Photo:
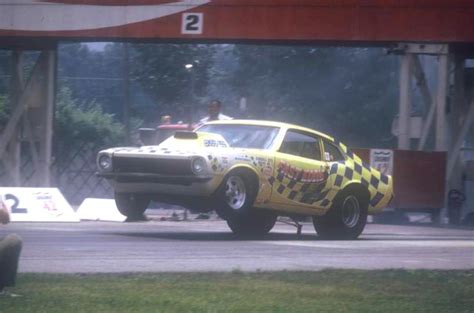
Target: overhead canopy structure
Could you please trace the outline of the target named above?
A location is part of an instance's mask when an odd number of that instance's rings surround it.
[[[292,43],[307,43],[374,46],[393,45],[402,56],[400,82],[400,116],[398,124],[399,148],[408,149],[413,147],[410,137],[410,106],[411,79],[415,78],[421,90],[428,114],[424,117],[422,135],[418,147],[422,150],[430,128],[436,129],[436,150],[455,151],[449,156],[448,175],[455,166],[462,141],[474,117],[474,104],[468,96],[473,87],[465,84],[465,60],[474,49],[474,1],[470,0],[185,0],[0,0],[0,48],[15,48],[12,101],[14,106],[11,119],[0,136],[0,158],[12,166],[12,177],[18,176],[19,145],[16,133],[26,128],[31,147],[40,142],[40,148],[35,158],[39,183],[49,185],[48,171],[51,161],[51,147],[56,59],[56,44],[61,41],[162,41]],[[438,56],[438,84],[433,94],[429,89],[418,57],[419,53]],[[446,109],[450,62],[456,68],[451,83],[455,86],[453,140],[448,140]],[[21,68],[21,54],[18,49],[35,49],[43,51],[31,78],[25,82]],[[37,132],[27,115],[42,117],[37,121],[42,129]]]
[[[342,43],[382,43],[403,41],[449,43],[474,43],[474,2],[469,0],[268,0],[14,0],[0,0],[0,36],[2,44],[31,44],[35,38],[35,43],[50,43],[59,40],[112,40],[135,39],[147,40],[166,39],[189,39],[229,41],[249,40],[266,41],[322,41]]]

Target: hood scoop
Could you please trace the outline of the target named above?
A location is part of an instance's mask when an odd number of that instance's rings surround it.
[[[174,138],[179,139],[188,139],[193,140],[198,139],[198,134],[194,132],[190,131],[176,131],[174,135]]]

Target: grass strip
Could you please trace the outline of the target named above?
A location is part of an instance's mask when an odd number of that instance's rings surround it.
[[[0,313],[35,312],[39,313],[70,312],[224,312],[374,312],[415,312],[472,313],[474,309],[474,271],[436,271],[420,270],[416,271],[394,270],[372,271],[344,270],[326,270],[317,272],[269,272],[247,273],[236,271],[229,273],[163,273],[66,275],[52,274],[20,274],[14,292],[23,296],[15,298],[0,296]]]

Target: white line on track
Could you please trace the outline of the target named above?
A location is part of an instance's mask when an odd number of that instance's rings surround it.
[[[302,242],[294,241],[258,241],[258,243],[274,245],[292,246],[299,247],[329,248],[336,249],[356,249],[377,248],[400,247],[407,247],[411,246],[421,248],[425,247],[428,248],[474,248],[474,240],[451,240],[437,241],[431,240],[409,241],[404,240],[402,241],[397,241],[375,240],[373,241],[349,241],[327,242],[320,242],[316,241],[312,242],[306,241]]]

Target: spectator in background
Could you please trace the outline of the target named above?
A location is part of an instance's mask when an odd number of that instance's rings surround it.
[[[231,120],[232,118],[221,113],[220,113],[222,109],[222,105],[221,101],[217,100],[213,100],[209,103],[208,108],[208,116],[200,120],[200,124],[215,120]]]
[[[160,121],[161,125],[167,125],[171,124],[171,116],[169,115],[165,115],[161,117]]]
[[[11,234],[0,240],[0,296],[19,296],[15,294],[5,291],[5,287],[13,287],[15,283],[18,266],[19,258],[22,246],[22,241],[17,235]],[[0,224],[8,224],[10,221],[9,211],[4,202],[0,198]]]

